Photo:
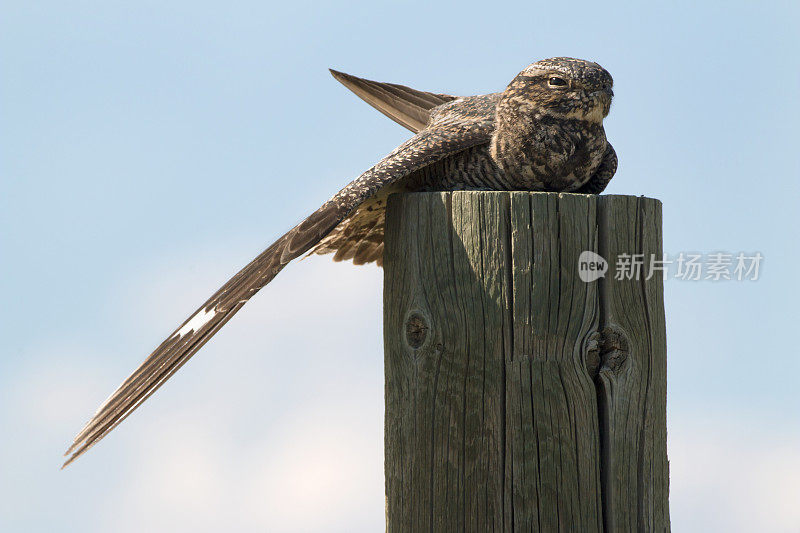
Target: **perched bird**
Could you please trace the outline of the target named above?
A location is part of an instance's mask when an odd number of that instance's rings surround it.
[[[75,460],[117,426],[201,348],[255,293],[271,281],[290,261],[306,253],[334,253],[334,261],[351,260],[357,265],[373,262],[382,265],[386,198],[392,193],[411,191],[481,190],[565,191],[596,194],[603,190],[616,171],[617,157],[605,134],[602,122],[611,108],[613,77],[597,63],[561,57],[537,61],[521,71],[501,93],[462,97],[419,91],[400,85],[371,81],[331,70],[334,77],[382,113],[414,132],[414,136],[341,190],[308,217],[276,241],[225,284],[158,347],[128,379],[105,401],[77,436],[65,455],[70,455],[64,466]]]

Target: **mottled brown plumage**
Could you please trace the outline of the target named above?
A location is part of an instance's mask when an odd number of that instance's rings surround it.
[[[334,253],[334,260],[352,260],[355,264],[382,263],[386,197],[394,192],[468,189],[569,191],[591,193],[601,193],[616,170],[617,157],[606,139],[601,120],[610,112],[612,77],[596,63],[568,58],[555,58],[536,62],[521,72],[502,93],[464,97],[418,91],[401,85],[380,83],[332,71],[335,77],[378,110],[417,134],[336,194],[320,208],[270,246],[230,280],[164,341],[100,408],[75,439],[65,455],[71,454],[64,466],[72,462],[118,425],[186,362],[198,350],[256,293],[292,260],[306,253]]]

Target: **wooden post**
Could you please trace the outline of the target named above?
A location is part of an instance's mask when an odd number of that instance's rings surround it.
[[[657,269],[648,280],[652,254],[661,260],[661,203],[649,198],[525,192],[456,192],[395,195],[389,199],[386,228],[384,314],[386,392],[385,461],[388,532],[521,531],[669,531],[668,468],[666,449],[666,348],[662,274]],[[579,277],[579,257],[583,251],[598,253],[609,262],[605,278],[587,282]],[[640,273],[627,269],[633,279],[615,279],[617,263],[639,265],[638,254],[644,254]]]

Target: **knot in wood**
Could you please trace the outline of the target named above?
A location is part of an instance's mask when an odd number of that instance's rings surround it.
[[[627,336],[622,329],[617,326],[613,325],[604,327],[599,331],[594,332],[587,337],[584,347],[585,363],[588,372],[593,379],[600,373],[604,371],[616,372],[620,370],[629,356],[630,346]]]
[[[417,349],[423,345],[428,334],[429,326],[424,316],[418,313],[412,313],[408,318],[406,322],[406,341],[409,346],[414,349]]]

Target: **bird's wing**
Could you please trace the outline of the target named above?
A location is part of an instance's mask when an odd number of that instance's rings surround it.
[[[79,433],[65,455],[70,455],[64,466],[69,464],[95,444],[119,424],[183,365],[259,290],[272,280],[285,265],[310,249],[343,220],[361,203],[379,190],[417,170],[470,147],[488,142],[493,129],[491,117],[477,113],[468,106],[463,113],[454,105],[451,113],[438,113],[438,118],[427,128],[403,144],[343,189],[307,218],[280,238],[225,284],[159,346],[142,364],[102,405]]]
[[[456,96],[420,91],[401,85],[374,81],[365,79],[330,69],[331,74],[339,81],[363,100],[385,115],[406,128],[416,133],[425,128],[429,121],[432,109],[457,98]]]

